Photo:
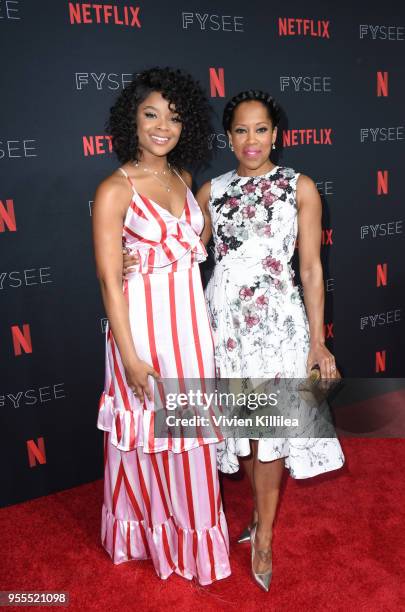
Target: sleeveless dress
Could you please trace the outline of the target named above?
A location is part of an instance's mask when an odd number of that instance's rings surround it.
[[[135,559],[152,559],[157,574],[165,580],[173,571],[189,580],[195,576],[201,585],[209,584],[230,574],[228,530],[222,506],[216,461],[216,439],[176,438],[156,438],[154,432],[154,402],[146,399],[142,405],[127,384],[122,361],[111,330],[107,324],[106,337],[105,385],[100,399],[97,427],[104,431],[104,498],[102,509],[101,534],[102,544],[115,564]],[[128,304],[130,325],[136,352],[140,358],[153,366],[163,378],[201,378],[214,376],[214,359],[212,338],[198,264],[206,258],[206,250],[199,237],[204,225],[203,215],[188,186],[184,210],[180,218],[137,192],[126,172],[120,168],[131,184],[133,195],[125,217],[122,237],[123,245],[139,256],[140,262],[123,283],[123,291]]]
[[[306,311],[298,289],[294,282],[294,273],[291,262],[295,247],[298,227],[297,217],[296,188],[298,176],[291,168],[277,166],[266,174],[255,177],[241,177],[234,170],[212,180],[209,207],[212,221],[215,250],[215,266],[205,292],[214,338],[217,375],[222,378],[287,379],[306,377],[306,365],[309,349],[309,329]],[[337,437],[309,438],[270,438],[259,438],[258,457],[263,462],[285,457],[285,464],[293,478],[305,478],[342,467],[344,461],[343,453]],[[228,438],[218,445],[218,468],[225,473],[233,473],[239,469],[238,456],[250,455],[249,438]]]

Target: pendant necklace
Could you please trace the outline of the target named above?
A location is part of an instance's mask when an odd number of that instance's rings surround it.
[[[164,170],[159,174],[167,175],[170,172],[169,183],[163,180],[158,176],[159,172],[158,171],[154,171],[146,167],[142,167],[144,172],[149,172],[153,178],[154,178],[160,182],[165,188],[167,192],[171,192],[171,187],[170,183],[172,170],[170,165],[168,162],[168,171]],[[135,166],[136,168],[140,167],[139,163],[137,160],[136,162],[132,162]]]

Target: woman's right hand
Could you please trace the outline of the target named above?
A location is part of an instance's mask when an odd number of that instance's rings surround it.
[[[123,251],[123,278],[125,281],[127,274],[131,272],[131,267],[134,266],[138,265],[140,263],[140,259],[138,255],[139,254],[133,255],[124,247],[122,253]]]
[[[144,361],[138,360],[124,369],[128,386],[131,388],[134,394],[142,404],[144,401],[144,394],[152,402],[152,394],[149,386],[148,377],[151,376],[158,380],[160,379],[160,374],[150,365]]]

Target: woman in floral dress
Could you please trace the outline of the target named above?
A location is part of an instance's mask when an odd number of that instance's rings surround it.
[[[225,107],[223,123],[239,165],[236,169],[215,178],[203,185],[196,197],[207,221],[201,238],[207,243],[212,230],[215,247],[215,267],[205,292],[214,338],[217,375],[222,378],[290,379],[306,377],[314,364],[318,364],[323,378],[334,378],[336,374],[335,359],[324,344],[324,283],[320,257],[322,205],[315,184],[309,177],[296,173],[293,169],[274,165],[270,159],[271,149],[275,147],[279,109],[267,93],[251,90],[235,96]],[[305,478],[342,467],[345,460],[337,438],[295,438],[229,439],[218,449],[219,469],[230,474],[238,470],[241,457],[252,486],[254,509],[250,528],[252,547],[252,571],[258,585],[268,591],[272,572],[271,553],[272,528],[278,501],[281,478],[284,464],[293,478]],[[299,234],[300,275],[304,291],[305,308],[294,279],[291,261]]]
[[[284,379],[305,378],[315,363],[319,365],[322,378],[334,378],[336,374],[335,359],[324,344],[324,282],[320,257],[322,205],[315,184],[309,177],[296,173],[293,169],[274,165],[270,159],[271,148],[275,148],[279,110],[271,96],[261,91],[250,90],[233,97],[224,109],[223,124],[239,164],[236,169],[208,181],[198,190],[197,199],[206,220],[201,239],[206,245],[213,234],[215,249],[215,267],[205,292],[214,337],[216,372],[222,378]],[[218,449],[218,468],[225,473],[235,473],[239,468],[239,456],[249,477],[253,494],[253,516],[246,533],[252,547],[252,574],[258,585],[268,592],[272,574],[271,542],[283,468],[287,466],[293,478],[305,478],[340,468],[345,462],[338,438],[273,438],[228,438]],[[299,236],[299,265],[305,305],[295,284],[291,260]],[[130,266],[135,260],[125,257],[124,266]]]

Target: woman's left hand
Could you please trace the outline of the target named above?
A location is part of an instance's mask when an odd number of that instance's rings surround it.
[[[324,344],[318,344],[310,347],[307,363],[307,374],[309,375],[311,369],[315,364],[319,365],[321,376],[324,379],[329,379],[338,378],[338,373],[335,362],[335,359],[333,355]]]

